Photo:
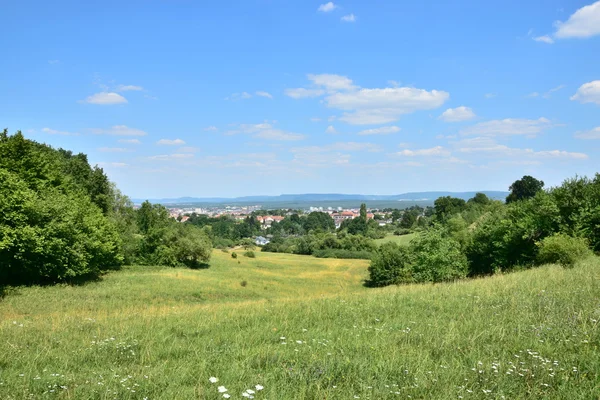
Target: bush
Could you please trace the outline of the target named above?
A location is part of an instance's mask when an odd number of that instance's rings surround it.
[[[254,258],[256,257],[254,252],[250,250],[247,251],[243,253],[244,256],[250,258]]]
[[[231,256],[233,259],[237,259],[237,257],[238,257],[236,252],[232,252],[231,255]]]
[[[320,258],[326,258],[349,259],[371,259],[373,255],[373,252],[363,251],[357,251],[341,249],[326,249],[324,250],[318,250],[313,253],[313,256]]]
[[[384,286],[405,283],[409,283],[413,281],[412,272],[412,263],[411,254],[407,247],[400,246],[392,242],[388,242],[381,245],[373,256],[371,263],[368,269],[370,274],[370,280],[367,282],[369,286]]]
[[[564,267],[573,267],[577,261],[581,260],[591,255],[592,253],[588,246],[588,240],[584,238],[573,237],[561,233],[548,237],[537,243],[539,249],[537,257],[538,264],[554,263],[562,265]]]
[[[446,235],[444,231],[439,229],[432,229],[421,234],[411,242],[408,248],[412,255],[413,269],[413,278],[415,282],[437,282],[450,281],[467,277],[468,271],[468,262],[466,256],[462,253],[460,243],[451,237]]]
[[[103,270],[120,265],[123,259],[120,253],[121,242],[115,226],[103,216],[101,210],[86,196],[75,193],[65,193],[57,188],[48,188],[35,191],[16,175],[0,168],[0,282],[16,284],[44,283],[98,276]]]

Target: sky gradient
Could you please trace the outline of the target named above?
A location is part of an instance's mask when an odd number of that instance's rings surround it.
[[[27,138],[87,154],[91,163],[100,165],[125,194],[135,198],[195,197],[327,193],[393,194],[415,191],[506,190],[513,181],[528,173],[553,186],[576,174],[591,176],[600,170],[600,2],[555,0],[489,2],[475,1],[358,1],[254,0],[223,2],[200,2],[188,0],[82,2],[0,1],[3,27],[0,43],[5,58],[0,65],[0,122],[12,132],[21,129]]]

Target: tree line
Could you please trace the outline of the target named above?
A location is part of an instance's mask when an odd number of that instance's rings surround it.
[[[492,201],[480,193],[468,201],[444,196],[435,201],[434,214],[431,225],[421,233],[406,248],[392,243],[387,243],[379,247],[371,261],[369,284],[375,286],[422,282],[438,282],[491,274],[500,271],[509,271],[549,263],[559,263],[567,267],[572,266],[579,260],[600,251],[600,173],[593,178],[577,177],[567,180],[560,186],[544,190],[544,183],[530,176],[526,176],[512,184],[506,202]]]
[[[20,131],[10,136],[5,128],[0,134],[0,284],[19,284],[48,283],[95,278],[105,271],[127,264],[151,264],[201,266],[209,260],[212,244],[206,233],[194,226],[181,224],[169,218],[167,210],[161,206],[144,203],[139,210],[135,210],[132,203],[108,179],[102,168],[90,165],[85,154],[77,154],[26,139]]]

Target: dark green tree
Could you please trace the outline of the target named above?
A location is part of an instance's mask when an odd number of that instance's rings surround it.
[[[536,193],[542,190],[544,186],[544,182],[533,177],[528,175],[527,175],[520,179],[516,181],[509,187],[510,193],[506,199],[506,203],[509,203],[530,198],[534,197]]]

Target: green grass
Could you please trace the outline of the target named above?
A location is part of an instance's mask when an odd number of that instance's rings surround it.
[[[76,399],[219,399],[217,386],[224,385],[233,398],[242,398],[241,393],[259,383],[265,389],[255,394],[255,399],[408,399],[521,399],[525,398],[584,399],[598,398],[600,359],[598,322],[600,318],[600,259],[593,258],[568,270],[555,266],[457,283],[367,289],[362,287],[367,261],[322,259],[293,255],[256,252],[256,260],[239,256],[240,265],[226,253],[215,251],[210,270],[193,270],[136,267],[106,275],[102,281],[81,286],[32,287],[9,290],[0,303],[0,399],[50,398]],[[219,378],[217,385],[209,382],[211,376]]]
[[[380,239],[376,239],[375,242],[379,245],[388,242],[394,242],[402,246],[408,245],[411,240],[415,238],[417,234],[413,233],[405,235],[396,235],[390,234],[388,235],[384,238]]]

